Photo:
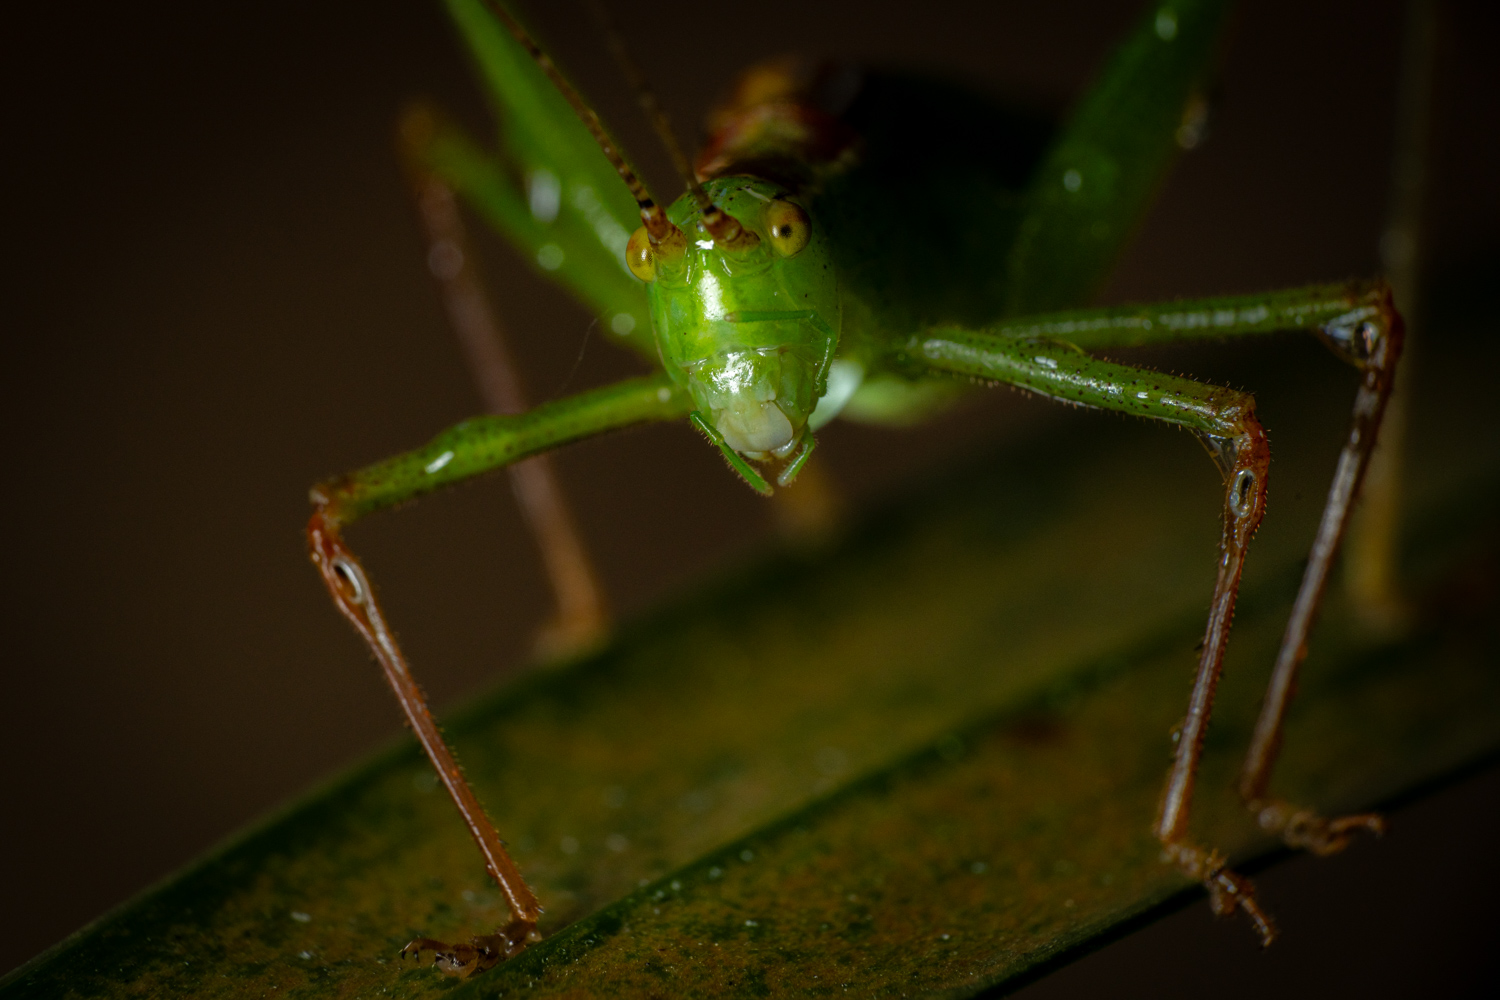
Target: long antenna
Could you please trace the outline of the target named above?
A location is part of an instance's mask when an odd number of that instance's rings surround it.
[[[639,67],[631,57],[602,0],[589,0],[589,4],[605,37],[606,43],[630,86],[635,92],[642,110],[666,149],[676,170],[682,178],[699,209],[704,226],[718,244],[732,244],[743,239],[744,232],[738,221],[716,207],[698,180],[678,142],[667,115],[660,105]]]
[[[626,185],[639,207],[642,220],[653,244],[660,243],[679,231],[668,219],[664,210],[652,197],[645,184],[627,160],[618,145],[607,132],[598,116],[519,22],[496,0],[484,0],[485,6],[504,24],[566,100],[585,126]]]

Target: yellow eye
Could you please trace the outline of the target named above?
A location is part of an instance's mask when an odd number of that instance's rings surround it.
[[[778,199],[768,203],[765,209],[765,220],[770,240],[777,252],[784,257],[790,257],[801,251],[809,241],[811,233],[810,219],[802,208],[792,202]]]
[[[646,228],[642,226],[635,230],[628,242],[626,252],[627,264],[632,273],[644,282],[653,282],[656,277],[656,259]]]

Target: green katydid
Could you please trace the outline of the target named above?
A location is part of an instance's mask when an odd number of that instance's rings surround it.
[[[794,480],[814,447],[817,428],[836,417],[905,420],[943,404],[960,380],[1013,386],[1072,404],[1130,413],[1188,428],[1201,439],[1226,480],[1220,563],[1192,695],[1154,829],[1172,863],[1205,885],[1216,913],[1245,912],[1266,944],[1276,932],[1247,881],[1187,834],[1193,784],[1247,548],[1266,506],[1268,447],[1249,394],[1091,357],[1089,350],[1310,329],[1363,374],[1352,422],[1239,789],[1264,828],[1317,853],[1337,851],[1356,829],[1380,830],[1378,816],[1328,819],[1276,799],[1268,789],[1281,723],[1332,560],[1373,448],[1401,347],[1402,324],[1384,284],[1355,282],[1239,297],[1120,308],[1084,308],[1178,148],[1202,115],[1198,89],[1225,19],[1226,0],[1181,0],[1150,10],[1059,133],[960,95],[940,122],[937,100],[955,93],[923,81],[774,64],[748,74],[693,167],[676,151],[663,117],[655,121],[680,165],[689,191],[666,209],[655,200],[596,116],[509,12],[490,0],[447,0],[502,112],[502,149],[495,156],[434,118],[414,119],[407,131],[422,164],[601,317],[616,339],[658,361],[663,371],[508,415],[476,418],[446,431],[428,444],[314,488],[309,537],[313,559],[337,605],[369,644],[512,910],[507,927],[454,946],[419,938],[449,972],[479,972],[534,941],[540,906],[443,742],[359,562],[342,541],[341,529],[360,517],[592,435],[649,422],[689,419],[753,489],[768,494]],[[900,193],[929,179],[935,161],[946,181],[916,202]]]

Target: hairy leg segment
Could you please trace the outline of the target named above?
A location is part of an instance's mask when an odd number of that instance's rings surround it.
[[[1215,914],[1245,912],[1265,945],[1276,938],[1275,924],[1256,902],[1252,884],[1231,870],[1223,853],[1192,841],[1189,830],[1192,796],[1249,542],[1260,522],[1265,505],[1268,447],[1249,394],[1092,358],[1083,351],[1308,328],[1362,374],[1348,437],[1341,453],[1302,584],[1289,620],[1240,785],[1240,793],[1262,827],[1292,846],[1327,855],[1343,848],[1354,831],[1382,832],[1382,819],[1370,814],[1328,819],[1270,796],[1269,786],[1284,721],[1313,621],[1389,400],[1402,341],[1402,322],[1385,284],[1351,283],[1256,296],[1109,309],[1083,310],[1015,320],[978,332],[939,328],[910,340],[907,356],[931,369],[1012,385],[1069,402],[1138,415],[1188,427],[1203,440],[1226,480],[1217,578],[1196,675],[1154,828],[1167,860],[1206,888]]]
[[[307,528],[310,555],[336,606],[364,640],[395,695],[406,719],[460,814],[511,911],[511,921],[495,932],[452,945],[421,937],[411,942],[402,953],[435,951],[439,967],[451,973],[469,975],[488,968],[541,938],[536,928],[542,909],[439,731],[424,696],[382,612],[368,574],[341,537],[344,528],[361,517],[474,476],[511,465],[572,441],[632,425],[685,417],[691,407],[685,393],[675,388],[665,374],[623,382],[534,408],[523,415],[478,417],[450,429],[422,448],[396,456],[312,489],[314,511]]]

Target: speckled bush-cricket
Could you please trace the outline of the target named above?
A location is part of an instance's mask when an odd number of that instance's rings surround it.
[[[518,411],[469,419],[425,445],[316,487],[308,530],[312,557],[336,604],[368,643],[512,911],[507,926],[456,945],[418,938],[448,972],[480,972],[536,940],[540,906],[447,749],[359,562],[341,539],[342,528],[365,515],[590,436],[638,424],[688,419],[752,489],[766,495],[793,482],[813,451],[817,429],[833,419],[904,423],[944,407],[972,385],[1007,385],[1074,405],[1122,412],[1186,428],[1202,441],[1225,482],[1218,571],[1190,700],[1154,827],[1168,861],[1205,886],[1215,913],[1245,912],[1266,944],[1276,935],[1249,882],[1188,832],[1193,786],[1248,546],[1266,507],[1268,445],[1249,393],[1093,357],[1114,348],[1306,329],[1362,373],[1352,420],[1238,788],[1262,827],[1293,846],[1331,854],[1358,829],[1381,830],[1376,815],[1327,818],[1276,798],[1269,785],[1281,729],[1318,603],[1375,444],[1401,348],[1402,323],[1383,282],[1352,282],[1225,298],[1099,309],[1087,305],[1178,149],[1195,143],[1206,111],[1201,89],[1226,18],[1226,0],[1179,0],[1149,9],[1063,125],[1057,128],[949,85],[918,77],[783,60],[750,69],[712,118],[708,140],[690,164],[621,45],[613,47],[683,176],[688,191],[666,208],[653,197],[605,126],[511,13],[493,0],[447,0],[500,111],[500,146],[488,150],[430,112],[410,115],[404,130],[436,253],[453,221],[451,191],[599,317],[613,339],[659,364],[661,372]],[[446,276],[450,310],[460,327],[477,306],[459,253]],[[597,601],[587,596],[560,617],[580,633],[597,627]],[[495,410],[519,410],[518,394],[501,387],[489,396]],[[555,579],[583,566],[576,552],[552,559]],[[551,489],[541,473],[518,483],[521,492]],[[559,551],[540,522],[544,550]]]

